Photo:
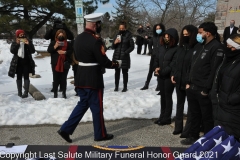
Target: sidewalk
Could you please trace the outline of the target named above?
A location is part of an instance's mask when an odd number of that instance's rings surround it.
[[[109,141],[95,142],[93,135],[93,126],[92,122],[82,123],[77,127],[74,133],[71,137],[73,139],[73,143],[67,143],[57,134],[57,130],[61,127],[57,125],[47,125],[25,126],[1,126],[0,129],[1,136],[0,137],[0,146],[11,142],[17,145],[102,145],[106,146],[113,145],[134,146],[165,147],[163,146],[172,147],[182,147],[186,148],[190,146],[184,146],[180,144],[181,138],[178,137],[181,135],[172,135],[173,127],[170,125],[163,126],[159,126],[153,123],[154,120],[144,119],[122,119],[124,120],[106,121],[105,123],[108,133],[114,134],[114,139]]]

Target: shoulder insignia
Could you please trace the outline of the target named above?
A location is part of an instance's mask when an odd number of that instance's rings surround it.
[[[104,46],[102,44],[101,46],[101,51],[102,55],[106,55]]]

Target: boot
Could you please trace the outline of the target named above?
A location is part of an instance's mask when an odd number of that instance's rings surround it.
[[[53,88],[54,82],[52,82],[52,87],[51,92],[54,92]]]
[[[124,87],[122,91],[123,92],[127,92],[127,87]]]
[[[114,92],[117,92],[118,90],[118,84],[115,84],[115,87]]]
[[[21,97],[22,97],[22,80],[16,80],[18,92],[18,96]]]
[[[54,93],[54,98],[58,98],[58,94],[55,90]]]
[[[119,88],[116,84],[115,87],[114,91],[117,92]]]
[[[62,98],[66,98],[64,99],[68,98],[66,96],[66,90],[63,90],[62,94]]]
[[[144,90],[148,89],[149,85],[149,84],[146,80],[144,87],[139,90]]]
[[[28,96],[29,88],[30,84],[30,80],[24,80],[24,88],[25,90],[23,96],[22,94],[22,98],[27,98]]]
[[[53,81],[53,86],[54,98],[58,98],[58,84],[54,82]]]
[[[156,91],[160,91],[159,85],[158,84],[155,90]]]

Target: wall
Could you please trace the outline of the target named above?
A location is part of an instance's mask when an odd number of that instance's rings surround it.
[[[239,27],[240,23],[240,0],[218,0],[217,3],[217,8],[215,20],[215,23],[218,27],[220,35],[221,34],[222,34],[225,27],[230,25],[230,21],[233,20],[235,20],[235,26]]]

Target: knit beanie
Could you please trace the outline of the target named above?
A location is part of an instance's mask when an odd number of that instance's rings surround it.
[[[18,36],[19,38],[19,34],[24,33],[25,33],[24,30],[19,29],[15,31],[17,32],[15,33],[17,38]]]

